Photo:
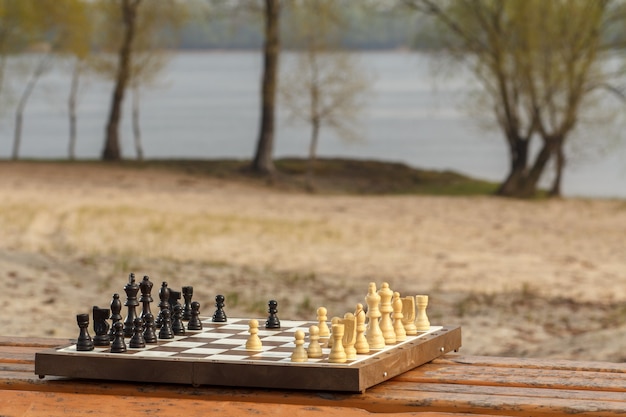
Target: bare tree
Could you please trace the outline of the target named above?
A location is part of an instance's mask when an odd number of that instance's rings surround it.
[[[279,62],[280,44],[280,0],[265,0],[265,27],[264,60],[261,90],[261,114],[258,137],[255,154],[251,167],[253,172],[264,174],[272,174],[275,170],[273,159],[276,97],[277,93],[277,78]]]
[[[370,78],[359,65],[355,55],[338,49],[338,37],[343,25],[336,0],[310,0],[294,7],[291,33],[296,39],[301,48],[294,68],[289,68],[284,72],[280,92],[290,119],[305,121],[311,125],[311,135],[309,146],[307,169],[307,189],[314,190],[313,176],[320,133],[322,125],[334,130],[344,139],[353,139],[359,137],[356,128],[359,114],[364,105],[364,99],[370,83]]]
[[[563,147],[571,133],[579,125],[581,113],[593,109],[590,99],[609,78],[600,65],[605,57],[601,42],[614,3],[610,0],[575,0],[563,1],[519,0],[458,0],[452,1],[406,0],[414,7],[435,18],[439,25],[438,35],[445,41],[447,52],[468,66],[479,81],[495,120],[505,137],[509,152],[509,173],[498,189],[498,195],[527,197],[535,194],[540,179],[549,160],[554,157],[558,171],[552,193],[559,194],[565,156]],[[541,145],[536,156],[529,153],[532,140],[539,140]]]

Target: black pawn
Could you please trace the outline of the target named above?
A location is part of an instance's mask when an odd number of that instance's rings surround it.
[[[213,315],[212,320],[214,322],[225,322],[227,321],[227,317],[223,308],[224,308],[225,304],[225,297],[222,295],[218,295],[215,297],[216,303],[215,302],[216,308],[216,310]]]
[[[139,304],[137,297],[137,293],[139,292],[139,285],[135,281],[135,276],[132,272],[129,276],[129,282],[125,285],[124,290],[127,296],[127,299],[124,305],[128,307],[128,313],[126,318],[124,322],[124,337],[131,337],[133,333],[134,319],[137,317],[136,308]]]
[[[152,313],[148,313],[144,318],[145,323],[144,324],[144,332],[143,336],[146,344],[157,344],[157,337],[155,329],[154,317]]]
[[[124,329],[123,331],[124,326],[122,322],[118,321],[113,325],[115,337],[112,342],[110,350],[111,353],[122,353],[127,351],[126,344],[124,338]]]
[[[109,334],[110,340],[113,340],[115,337],[115,329],[114,327],[116,323],[122,320],[121,312],[122,306],[119,294],[115,293],[113,296],[110,306],[112,323]]]
[[[183,308],[180,304],[176,304],[174,308],[173,318],[172,323],[172,330],[175,335],[185,335],[185,328],[182,319]]]
[[[129,342],[129,348],[145,348],[146,344],[143,334],[144,330],[144,321],[140,316],[134,319],[133,334]]]
[[[172,327],[170,310],[162,310],[162,324],[158,336],[159,339],[170,339],[174,338]]]
[[[94,349],[94,344],[88,332],[89,320],[89,314],[78,314],[76,317],[77,321],[80,331],[77,341],[76,346],[76,351],[90,351]]]
[[[109,325],[108,321],[110,314],[110,310],[93,306],[93,311],[92,315],[93,319],[95,335],[93,341],[95,346],[109,346],[111,341],[109,334]]]
[[[153,300],[151,293],[154,284],[150,281],[149,276],[144,276],[142,281],[139,285],[141,293],[140,301],[142,304],[142,310],[141,317],[145,320],[145,315],[151,312],[150,305]]]
[[[266,328],[271,329],[280,329],[280,322],[277,316],[277,307],[278,303],[274,300],[270,300],[268,304],[268,311],[269,315],[265,325]]]
[[[184,320],[189,320],[191,317],[191,305],[193,294],[193,287],[191,286],[185,286],[183,287],[182,288],[182,293],[184,300],[184,306],[182,318]]]
[[[187,329],[191,331],[198,330],[202,330],[202,323],[199,317],[200,315],[200,303],[196,301],[191,303],[191,316],[187,326]]]
[[[159,297],[160,301],[158,305],[160,309],[159,313],[155,321],[156,327],[158,328],[162,327],[163,315],[164,310],[169,310],[170,306],[169,302],[170,292],[167,282],[162,282],[162,285],[159,291]]]

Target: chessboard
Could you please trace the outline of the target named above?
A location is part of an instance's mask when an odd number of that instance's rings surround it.
[[[159,339],[157,343],[136,349],[130,348],[121,353],[112,353],[110,347],[97,347],[89,351],[78,351],[75,344],[36,353],[35,371],[42,379],[47,375],[77,378],[153,383],[173,383],[201,385],[359,392],[432,360],[461,346],[461,330],[459,326],[431,326],[429,330],[410,336],[404,341],[386,346],[342,363],[331,363],[328,359],[331,349],[327,347],[327,340],[322,339],[322,357],[294,363],[289,359],[295,347],[294,336],[298,329],[308,333],[310,326],[319,324],[314,322],[282,320],[278,329],[259,328],[258,335],[262,343],[262,351],[246,351],[246,341],[249,336],[249,319],[230,318],[225,322],[213,322],[210,317],[201,317],[202,330],[186,332],[171,339]]]

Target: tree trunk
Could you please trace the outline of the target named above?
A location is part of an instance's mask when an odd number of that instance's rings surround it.
[[[140,96],[139,83],[135,82],[133,85],[132,122],[137,160],[142,161],[144,157],[141,139],[140,120],[139,116],[140,110]]]
[[[273,151],[275,116],[275,106],[277,85],[278,62],[280,45],[279,38],[279,28],[280,0],[265,0],[265,29],[264,62],[262,81],[261,114],[260,126],[255,155],[251,168],[255,172],[263,174],[272,174],[275,170],[273,159]]]
[[[23,119],[23,112],[29,98],[37,82],[45,70],[51,55],[49,54],[45,54],[40,59],[23,92],[16,109],[16,115],[12,156],[12,160],[15,160],[19,159],[19,150],[21,146],[21,138]]]
[[[69,126],[69,135],[68,156],[70,160],[75,160],[76,131],[77,132],[76,126],[77,122],[76,111],[77,97],[80,77],[82,62],[78,59],[77,59],[73,68],[70,92],[68,100]]]
[[[510,143],[510,170],[508,175],[496,192],[496,195],[513,197],[517,195],[519,190],[522,185],[526,173],[528,161],[528,155],[529,139],[515,138]]]
[[[517,197],[527,198],[532,197],[536,194],[539,181],[544,170],[551,156],[555,151],[556,142],[552,140],[544,140],[542,148],[536,158],[532,167],[524,179],[523,183],[518,192]]]
[[[119,141],[119,125],[121,117],[121,111],[125,92],[127,84],[130,78],[132,51],[132,45],[135,33],[137,14],[137,9],[142,0],[122,0],[122,11],[124,27],[124,34],[122,44],[119,51],[118,66],[109,116],[105,132],[105,143],[101,158],[106,161],[121,160],[121,151]]]
[[[551,189],[548,194],[552,197],[561,197],[561,187],[563,170],[566,162],[565,157],[564,151],[562,143],[559,143],[556,150],[554,155],[556,159],[555,164],[555,177]]]
[[[314,183],[314,167],[316,159],[316,153],[319,135],[320,126],[320,122],[319,118],[315,118],[312,122],[312,128],[311,141],[309,145],[309,155],[307,163],[306,186],[308,191],[314,191],[315,188]]]

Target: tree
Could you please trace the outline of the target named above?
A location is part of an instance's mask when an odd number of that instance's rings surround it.
[[[279,31],[280,27],[280,0],[265,0],[265,36],[263,58],[264,62],[261,89],[261,113],[258,137],[255,154],[251,167],[253,172],[264,174],[272,174],[275,170],[273,158],[276,98],[277,90],[277,78],[279,61],[280,43]]]
[[[313,175],[320,132],[323,125],[337,131],[342,138],[349,139],[357,137],[355,129],[358,114],[363,106],[363,97],[369,85],[369,80],[360,69],[354,55],[338,49],[338,42],[343,24],[339,9],[340,5],[336,0],[309,0],[298,5],[292,13],[292,27],[290,32],[296,39],[296,45],[301,48],[294,68],[290,68],[283,75],[280,92],[290,118],[303,120],[311,125],[307,170],[307,189],[314,190]]]
[[[102,154],[102,159],[106,161],[121,160],[121,150],[119,140],[119,125],[121,118],[122,105],[126,88],[130,78],[130,74],[132,54],[132,46],[135,36],[139,7],[142,1],[140,0],[121,0],[119,3],[123,25],[123,35],[118,54],[118,61],[114,87],[108,119],[105,132],[105,142]]]
[[[539,181],[550,159],[556,158],[557,173],[553,193],[558,195],[565,161],[564,146],[567,139],[578,125],[584,112],[593,110],[593,96],[609,82],[609,75],[603,71],[601,64],[606,56],[603,52],[602,37],[607,28],[614,3],[610,0],[456,0],[452,1],[406,0],[409,4],[435,19],[439,24],[439,35],[449,56],[453,56],[470,68],[482,87],[484,101],[492,112],[497,125],[504,134],[509,152],[509,172],[496,193],[505,196],[528,197],[536,193]],[[531,155],[530,145],[533,140],[540,140],[540,149],[536,155]]]

